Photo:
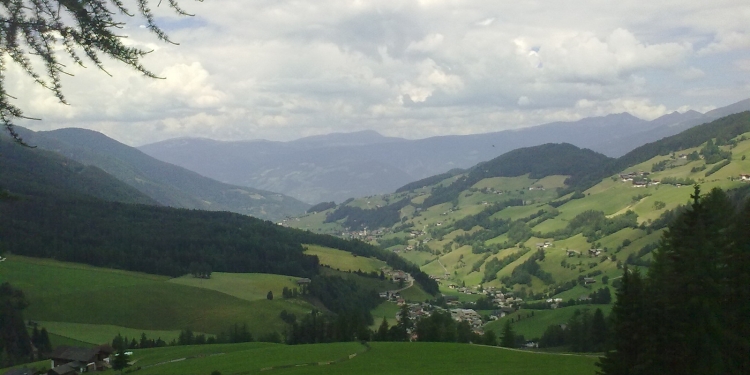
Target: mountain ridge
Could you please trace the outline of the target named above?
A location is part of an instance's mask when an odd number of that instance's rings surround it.
[[[27,129],[18,128],[27,141],[41,148],[56,152],[86,165],[94,165],[151,197],[162,205],[183,208],[205,209],[216,211],[230,211],[262,218],[277,220],[287,216],[303,212],[307,209],[307,205],[292,198],[276,193],[245,187],[224,184],[178,166],[157,160],[136,149],[123,144],[92,130],[69,128],[50,131],[32,132]]]
[[[245,141],[214,143],[203,141],[182,142],[178,145],[163,142],[141,146],[140,150],[158,159],[184,167],[223,182],[282,192],[311,204],[326,201],[340,202],[350,198],[390,192],[409,183],[457,168],[464,169],[493,158],[513,149],[548,143],[568,143],[612,156],[621,156],[639,146],[709,121],[722,113],[750,109],[750,99],[699,115],[693,111],[667,114],[651,121],[642,120],[630,114],[624,113],[582,119],[574,122],[558,122],[526,128],[481,134],[438,136],[415,140],[382,136],[374,132],[356,132],[349,135],[339,133],[329,136],[314,136],[288,142],[251,142]],[[363,136],[373,138],[369,144],[360,139],[356,144],[334,141],[337,137],[357,140]]]

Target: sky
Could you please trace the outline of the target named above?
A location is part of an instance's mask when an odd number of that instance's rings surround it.
[[[182,0],[178,3],[195,17],[180,17],[152,0],[158,23],[178,45],[161,42],[143,26],[144,21],[134,16],[121,31],[127,44],[153,51],[141,62],[164,80],[147,78],[114,60],[104,60],[108,75],[89,64],[85,68],[67,64],[62,88],[70,105],[65,105],[11,65],[6,75],[6,87],[26,116],[42,119],[18,121],[18,125],[37,130],[77,127],[97,130],[132,147],[176,137],[203,137],[221,140],[263,139],[285,141],[312,135],[373,129],[384,135],[416,139],[439,135],[484,133],[624,112],[649,120],[674,111],[705,111],[750,98],[750,3],[746,0],[638,0],[496,1],[380,0],[374,1]]]

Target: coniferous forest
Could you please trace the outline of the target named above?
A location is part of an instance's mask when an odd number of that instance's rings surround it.
[[[318,274],[319,262],[317,257],[304,254],[303,244],[314,244],[338,248],[359,255],[381,259],[393,267],[410,273],[427,292],[433,294],[437,292],[437,284],[419,269],[396,255],[360,241],[348,241],[335,237],[282,227],[270,222],[228,212],[216,212],[105,202],[88,199],[60,199],[40,197],[29,198],[22,197],[15,199],[5,199],[0,206],[0,216],[10,218],[0,225],[0,236],[4,249],[14,254],[76,262],[99,266],[172,276],[178,276],[191,273],[191,264],[202,264],[217,272],[257,272],[309,277]]]
[[[674,220],[663,237],[647,274],[643,275],[637,270],[625,270],[612,313],[612,348],[599,363],[601,374],[746,374],[750,369],[750,326],[746,323],[750,312],[750,201],[746,202],[738,209],[726,193],[716,188],[703,197],[696,186],[691,207]]]

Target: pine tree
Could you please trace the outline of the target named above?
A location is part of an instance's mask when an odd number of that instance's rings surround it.
[[[512,329],[510,321],[506,321],[503,329],[503,333],[500,344],[501,347],[512,348],[516,346],[515,343],[516,340],[514,331]]]
[[[6,367],[14,364],[28,361],[32,359],[32,352],[31,339],[26,328],[22,314],[22,310],[29,306],[22,291],[13,287],[7,282],[0,285],[0,351],[4,353],[1,359],[0,366]]]
[[[614,347],[601,358],[598,364],[601,370],[600,374],[613,375],[626,375],[645,374],[650,364],[645,361],[649,350],[646,339],[648,332],[644,316],[646,312],[644,286],[639,272],[636,268],[632,271],[625,265],[620,287],[617,292],[617,298],[612,310],[612,319],[614,327],[612,331]]]
[[[691,208],[676,219],[665,233],[649,273],[649,293],[655,304],[649,316],[655,317],[654,328],[659,330],[659,335],[654,335],[653,349],[661,354],[652,362],[654,371],[688,374],[724,374],[724,366],[721,360],[722,353],[721,302],[722,291],[721,282],[727,266],[720,260],[732,244],[728,229],[732,226],[734,209],[726,194],[719,189],[715,189],[701,199],[700,190],[696,185]]]
[[[599,363],[603,374],[745,374],[750,367],[750,330],[746,321],[750,310],[750,293],[747,286],[750,281],[750,207],[747,203],[738,215],[728,195],[716,188],[702,198],[696,185],[690,208],[678,215],[663,236],[646,280],[641,282],[638,273],[625,273],[612,314],[614,348]]]
[[[112,361],[112,368],[116,371],[120,371],[122,374],[122,370],[126,368],[128,365],[129,360],[129,356],[125,353],[124,349],[120,349],[116,354],[113,360]]]
[[[495,332],[489,329],[484,332],[484,333],[482,337],[482,344],[492,346],[497,346],[497,338]],[[514,339],[515,341],[515,336]]]
[[[590,335],[591,349],[592,351],[599,352],[604,350],[606,340],[607,336],[607,328],[605,319],[603,313],[601,309],[597,308],[593,316],[591,323]]]
[[[722,352],[723,359],[726,366],[726,372],[733,374],[747,373],[750,369],[750,325],[747,320],[750,315],[750,276],[750,200],[748,200],[733,221],[734,225],[730,236],[735,240],[724,255],[723,262],[726,266],[723,284],[724,305],[722,309],[724,326],[724,336],[725,348],[733,348]]]

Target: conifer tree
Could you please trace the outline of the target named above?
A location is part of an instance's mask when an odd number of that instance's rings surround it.
[[[375,336],[376,337],[376,341],[388,341],[388,334],[389,326],[387,321],[385,317],[383,317],[383,319],[381,323]]]
[[[516,342],[515,334],[511,326],[510,321],[506,321],[503,330],[502,338],[501,339],[500,346],[508,348],[512,348],[515,347],[515,340]]]
[[[612,319],[614,327],[612,331],[614,347],[601,358],[598,364],[601,370],[600,374],[615,375],[626,375],[645,374],[649,364],[646,360],[648,348],[646,339],[648,329],[645,323],[644,315],[646,311],[644,288],[640,273],[636,268],[632,271],[625,265],[620,287],[617,292],[617,298],[612,310]]]
[[[607,337],[607,328],[605,319],[603,313],[601,309],[597,308],[592,318],[591,324],[590,333],[591,350],[595,352],[599,352],[604,350],[605,344]]]
[[[625,272],[613,311],[613,349],[598,363],[603,374],[745,374],[750,367],[750,331],[747,320],[750,312],[750,293],[747,286],[750,279],[750,202],[738,214],[727,194],[716,188],[703,198],[696,185],[690,208],[678,215],[663,236],[649,271],[649,277],[641,283],[637,272]]]

